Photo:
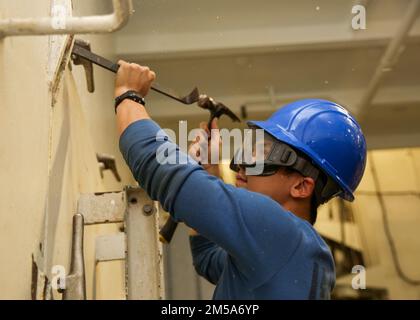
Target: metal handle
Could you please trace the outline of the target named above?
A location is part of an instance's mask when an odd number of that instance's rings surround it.
[[[164,226],[161,228],[160,233],[160,241],[163,243],[167,243],[168,245],[171,241],[176,230],[178,226],[178,223],[174,221],[172,217],[170,215]]]
[[[84,225],[84,220],[83,215],[79,213],[73,216],[73,226],[72,249],[71,257],[70,274],[66,277],[66,281],[65,288],[63,294],[63,300],[85,300],[86,298],[85,266],[84,265],[83,243]]]
[[[121,182],[121,178],[118,172],[117,166],[116,165],[116,161],[114,156],[105,154],[101,154],[97,153],[97,159],[100,164],[100,170],[102,178],[103,178],[103,171],[108,170],[110,170],[113,174],[115,178],[118,182]]]

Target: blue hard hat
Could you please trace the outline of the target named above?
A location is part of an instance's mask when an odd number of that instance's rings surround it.
[[[334,102],[318,99],[306,99],[291,103],[279,109],[267,121],[250,121],[249,125],[263,129],[277,139],[300,151],[310,158],[316,166],[339,185],[343,192],[340,196],[344,199],[350,201],[354,200],[354,192],[361,180],[366,166],[367,152],[366,140],[360,126],[354,118],[346,109]]]

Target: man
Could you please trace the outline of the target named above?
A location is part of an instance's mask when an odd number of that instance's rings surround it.
[[[190,238],[195,268],[200,274],[216,285],[214,299],[329,299],[335,282],[334,262],[328,247],[312,226],[316,219],[317,206],[336,196],[352,201],[354,192],[363,175],[366,159],[366,144],[362,131],[357,123],[345,109],[332,102],[321,100],[303,100],[290,104],[276,112],[269,120],[261,122],[250,122],[250,127],[265,129],[263,170],[256,175],[249,174],[252,164],[233,160],[230,167],[238,172],[237,183],[241,188],[234,187],[209,174],[199,164],[160,164],[156,157],[160,151],[159,147],[168,142],[155,138],[160,128],[147,114],[144,100],[156,75],[149,68],[120,61],[120,68],[117,75],[115,93],[118,128],[120,135],[120,149],[135,178],[152,199],[158,200],[174,219],[185,223],[200,234]],[[177,148],[168,148],[169,152],[179,159],[185,157]]]

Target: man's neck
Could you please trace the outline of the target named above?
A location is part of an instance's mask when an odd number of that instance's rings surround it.
[[[311,221],[310,212],[310,204],[308,203],[288,202],[284,204],[283,205],[284,208],[300,218],[309,222]]]

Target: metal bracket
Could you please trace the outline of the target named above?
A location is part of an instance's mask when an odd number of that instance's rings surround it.
[[[93,66],[92,62],[89,61],[76,54],[72,54],[71,57],[72,60],[75,65],[81,65],[84,67],[87,83],[88,92],[93,93],[95,90],[94,79]],[[74,45],[76,45],[85,49],[91,52],[91,46],[89,42],[80,39],[76,39]]]
[[[114,156],[106,154],[97,154],[97,159],[100,164],[100,170],[102,179],[103,177],[103,171],[107,170],[111,170],[111,171],[118,182],[121,182],[121,178],[118,172],[116,165],[116,161]]]
[[[125,220],[125,227],[127,238],[126,284],[126,289],[127,299],[131,300],[146,299],[162,299],[164,290],[162,252],[162,245],[159,239],[159,222],[156,205],[147,195],[144,190],[137,188],[126,188],[128,204]]]
[[[79,197],[77,212],[84,216],[86,226],[87,225],[93,224],[114,223],[123,222],[127,205],[125,192],[113,192],[109,193],[83,194]]]
[[[85,220],[85,224],[95,224],[124,222],[124,233],[104,236],[96,238],[95,255],[96,263],[107,261],[126,259],[126,291],[127,299],[163,299],[164,293],[162,250],[158,232],[159,224],[157,205],[147,196],[144,190],[136,187],[127,187],[121,192],[87,194],[81,195],[78,202],[78,216],[83,215]]]

